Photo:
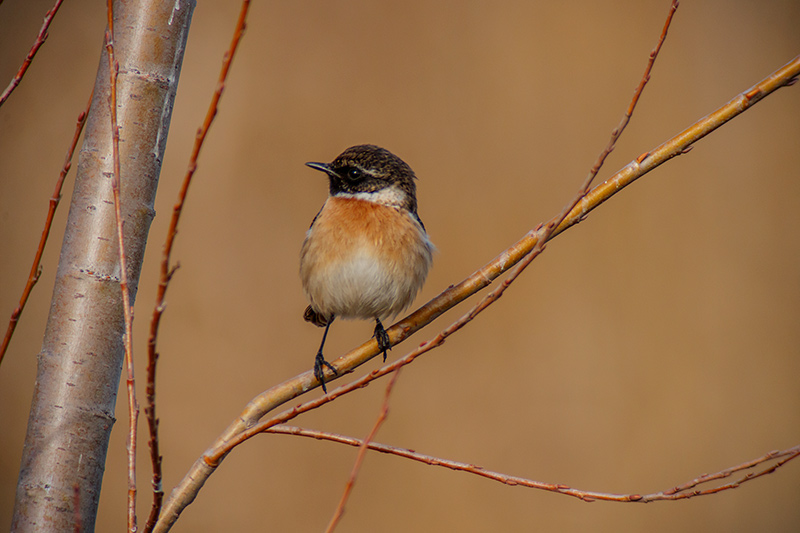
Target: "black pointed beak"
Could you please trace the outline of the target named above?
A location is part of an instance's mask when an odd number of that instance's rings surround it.
[[[305,165],[316,170],[322,171],[331,176],[335,176],[335,174],[328,164],[316,162],[307,162]]]

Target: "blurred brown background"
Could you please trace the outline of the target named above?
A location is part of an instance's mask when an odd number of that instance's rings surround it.
[[[301,320],[305,303],[297,273],[299,244],[326,194],[326,181],[303,162],[330,160],[349,145],[367,142],[385,146],[406,160],[419,176],[420,213],[440,253],[417,306],[477,269],[535,225],[555,214],[575,192],[628,102],[668,12],[667,0],[599,2],[497,2],[256,2],[189,196],[174,257],[182,265],[171,286],[160,339],[159,410],[167,492],[249,399],[270,386],[310,368],[322,332]],[[404,370],[393,395],[389,417],[376,440],[533,479],[608,492],[654,492],[800,442],[800,238],[800,86],[779,91],[681,156],[636,183],[553,243],[499,303],[437,350]],[[797,531],[800,527],[800,461],[734,491],[688,501],[645,505],[585,502],[369,453],[338,531],[676,531]],[[19,297],[77,114],[89,97],[102,46],[106,11],[97,1],[66,1],[26,79],[0,111],[0,318],[5,321]],[[798,1],[683,1],[633,122],[601,174],[601,179],[713,110],[800,53]],[[289,436],[263,436],[247,443],[226,460],[179,521],[175,531],[322,531],[337,504],[357,450]],[[238,14],[239,2],[200,1],[192,24],[136,309],[138,376],[143,400],[145,340],[166,224]],[[0,528],[9,523],[36,367],[71,189],[68,184],[44,261],[44,271],[0,371]],[[34,39],[51,0],[6,0],[0,7],[0,86],[10,81]],[[383,398],[385,380],[295,421],[300,425],[362,437],[371,429]],[[125,395],[120,396],[102,496],[97,531],[121,531],[125,520]],[[369,337],[371,324],[354,322],[334,326],[326,351],[331,359]],[[390,355],[395,358],[449,325],[472,301],[445,315]],[[150,505],[145,438],[140,443],[139,508],[142,524]]]

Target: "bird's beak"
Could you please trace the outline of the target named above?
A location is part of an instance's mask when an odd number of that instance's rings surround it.
[[[328,164],[316,162],[306,162],[306,166],[326,173],[331,176],[335,176],[335,173],[333,172]]]

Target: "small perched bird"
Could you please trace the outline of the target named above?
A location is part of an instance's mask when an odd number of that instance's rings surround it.
[[[335,318],[375,320],[374,336],[385,360],[391,342],[380,320],[398,314],[408,307],[423,284],[431,265],[434,248],[417,213],[415,174],[405,162],[387,150],[373,145],[359,145],[348,148],[330,164],[309,162],[307,166],[325,173],[329,180],[329,196],[310,226],[301,250],[300,274],[304,291],[310,303],[304,314],[305,320],[326,328],[314,364],[314,374],[326,393],[324,367],[337,374],[336,368],[324,359],[323,348],[329,327]]]

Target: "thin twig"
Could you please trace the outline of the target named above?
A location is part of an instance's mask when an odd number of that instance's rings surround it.
[[[600,155],[590,171],[587,181],[591,182],[594,178],[607,157],[614,149],[617,141],[626,127],[630,120],[644,88],[649,81],[652,68],[665,40],[674,15],[679,5],[678,0],[673,0],[661,34],[655,48],[651,51],[645,71],[637,87],[626,111],[618,126],[612,132],[611,140],[605,149]]]
[[[379,414],[372,429],[365,440],[360,445],[357,457],[339,503],[330,522],[327,527],[326,533],[332,533],[335,529],[343,514],[346,503],[351,493],[361,466],[366,455],[366,452],[378,431],[388,415],[389,401],[392,390],[400,374],[399,368],[393,375],[388,384],[386,389],[382,406]]]
[[[93,92],[89,98],[85,110],[79,114],[71,143],[67,151],[62,169],[57,180],[53,193],[49,201],[49,207],[44,226],[27,281],[22,293],[18,306],[12,311],[8,327],[0,348],[0,364],[1,364],[21,315],[29,297],[42,272],[41,261],[57,207],[61,199],[61,192],[65,178],[71,167],[72,158],[87,118],[92,100]]]
[[[337,434],[283,425],[277,425],[265,431],[272,433],[301,436],[330,441],[357,447],[365,446],[372,450],[413,460],[429,465],[442,467],[470,473],[509,485],[545,490],[575,497],[588,502],[599,500],[604,501],[646,503],[656,501],[675,500],[707,495],[735,488],[746,482],[771,473],[800,455],[800,445],[784,450],[770,452],[761,457],[721,471],[714,474],[707,474],[668,490],[649,494],[619,494],[580,490],[561,484],[546,483],[487,470],[477,465],[439,458],[419,453],[413,450],[372,442],[367,442],[354,438]],[[759,465],[780,458],[785,458],[762,470],[746,474],[743,478],[731,483],[703,490],[688,491],[699,485],[726,478],[738,472],[755,468]]]
[[[165,298],[169,283],[178,266],[170,267],[171,254],[177,234],[178,225],[192,179],[197,168],[198,157],[212,123],[217,113],[218,105],[221,98],[232,62],[246,27],[246,20],[251,0],[244,0],[239,15],[230,46],[224,55],[218,82],[202,126],[198,129],[187,170],[173,212],[163,250],[156,299],[152,315],[148,340],[148,357],[145,416],[147,420],[150,437],[149,443],[153,475],[152,479],[153,499],[150,514],[144,528],[145,533],[152,531],[157,521],[163,501],[162,470],[162,458],[159,451],[158,430],[158,420],[156,416],[156,374],[158,354],[156,348],[161,317],[166,307]]]
[[[48,36],[47,31],[55,15],[62,4],[63,0],[56,0],[55,4],[46,14],[41,28],[33,45],[20,68],[10,83],[0,96],[0,107],[8,99],[10,95],[20,83],[38,50],[44,43]]]
[[[117,81],[119,66],[114,53],[114,23],[113,0],[107,0],[108,27],[106,37],[106,44],[110,74],[110,111],[112,135],[113,173],[111,182],[115,209],[120,267],[120,285],[123,303],[125,333],[124,337],[125,359],[127,374],[126,384],[128,397],[129,419],[128,441],[127,446],[128,466],[127,526],[130,533],[137,531],[136,508],[136,453],[139,406],[136,400],[132,337],[133,315],[127,269],[127,262],[124,244],[122,211],[120,190],[121,174],[119,148],[119,127],[117,121]]]
[[[458,326],[453,332],[462,327],[490,305],[502,296],[505,291],[544,249],[546,243],[567,217],[588,193],[593,182],[608,156],[614,149],[618,140],[627,126],[643,91],[650,78],[651,71],[660,50],[664,42],[673,17],[679,5],[678,0],[673,0],[661,34],[655,48],[651,51],[646,68],[626,111],[617,127],[612,131],[610,140],[598,156],[582,186],[573,200],[567,204],[560,214],[555,217],[543,227],[533,230],[541,232],[536,243],[531,251],[517,266],[498,288],[491,292],[472,308],[470,312],[457,322]]]

